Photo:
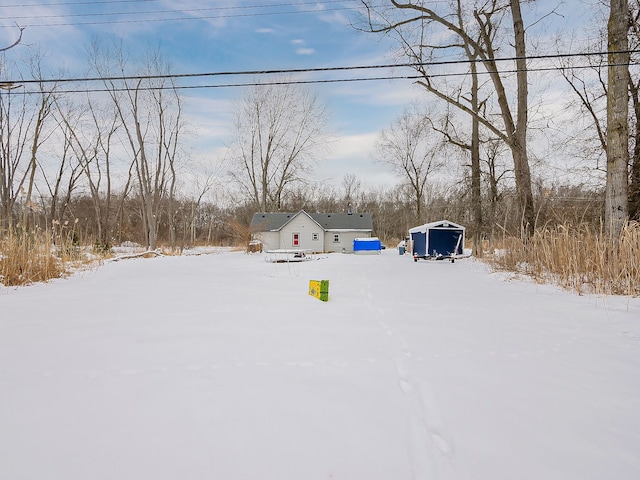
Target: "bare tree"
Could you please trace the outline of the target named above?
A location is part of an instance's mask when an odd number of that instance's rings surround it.
[[[470,173],[471,209],[473,216],[473,255],[480,257],[483,253],[481,247],[484,225],[482,210],[483,203],[482,198],[482,183],[480,126],[476,116],[471,117],[472,125],[470,139],[460,134],[454,124],[450,109],[447,109],[447,114],[443,121],[444,125],[440,127],[433,125],[434,130],[440,132],[449,143],[469,153],[470,159]],[[480,103],[477,97],[477,85],[478,81],[474,63],[471,65],[472,87],[470,102],[471,108],[478,112]]]
[[[355,206],[354,203],[362,187],[360,180],[358,180],[355,174],[351,173],[345,175],[342,182],[342,186],[344,190],[344,198],[348,211],[348,213],[352,213]]]
[[[4,52],[8,50],[17,46],[22,40],[23,32],[25,28],[26,27],[20,27],[16,25],[16,28],[18,28],[19,34],[18,33],[18,38],[12,43],[7,46],[0,48],[0,52]],[[12,85],[5,83],[0,83],[0,88],[10,88],[13,86]]]
[[[575,57],[570,57],[562,60],[559,70],[572,91],[579,104],[576,121],[587,118],[589,123],[589,132],[588,137],[592,142],[596,141],[602,152],[606,153],[606,99],[607,93],[606,62],[601,55],[586,55],[588,65],[581,64],[577,65],[574,64]],[[599,39],[594,45],[587,46],[585,53],[597,53],[606,48]],[[580,143],[584,144],[586,139],[579,138]]]
[[[381,132],[377,144],[377,152],[381,160],[387,164],[409,185],[414,205],[415,221],[420,223],[423,219],[423,210],[427,181],[430,175],[444,165],[441,155],[441,149],[438,141],[434,139],[435,135],[428,117],[415,107],[405,110],[393,123],[389,128]]]
[[[103,50],[100,45],[94,44],[91,59],[93,69],[102,76],[122,126],[126,145],[133,160],[132,165],[137,181],[137,192],[139,196],[142,221],[148,248],[152,250],[156,248],[163,201],[168,198],[172,200],[175,194],[176,164],[178,158],[182,124],[182,104],[168,66],[157,52],[149,54],[140,76],[133,78],[127,75],[128,63],[121,48],[111,52]],[[118,72],[117,78],[109,75],[114,70]],[[172,218],[174,212],[168,211],[168,218]],[[174,203],[169,201],[170,208]]]
[[[105,248],[111,243],[113,214],[112,197],[112,152],[118,131],[121,125],[119,117],[114,107],[101,108],[95,99],[87,98],[84,104],[57,104],[57,115],[67,143],[77,161],[73,171],[78,170],[84,177],[89,190],[94,213],[96,232],[95,244]]]
[[[210,171],[206,172],[193,172],[192,190],[189,195],[188,200],[183,204],[184,216],[184,226],[183,245],[186,241],[190,245],[194,245],[196,241],[198,216],[199,210],[205,196],[213,189],[216,184],[218,176],[218,171]],[[175,236],[174,228],[170,233],[171,243],[174,248],[178,245]],[[170,228],[175,224],[171,221]]]
[[[17,199],[17,195],[21,188],[26,177],[20,175],[20,162],[24,149],[28,128],[26,96],[21,97],[22,108],[18,107],[11,95],[12,90],[21,86],[12,81],[2,81],[0,85],[0,228],[11,228],[13,224],[13,209]],[[19,27],[19,34],[18,39],[8,46],[0,48],[0,52],[6,51],[18,45],[21,41],[24,28]],[[7,64],[0,60],[0,72],[7,75]],[[19,108],[17,113],[15,107]]]
[[[28,143],[32,121],[29,112],[30,106],[25,95],[14,94],[10,90],[0,93],[0,222],[3,228],[12,228],[14,221],[14,207],[19,198],[20,192],[26,180],[27,170],[25,164],[25,149]]]
[[[499,161],[501,154],[501,150],[505,148],[503,143],[496,140],[491,140],[483,144],[484,155],[486,166],[484,170],[484,175],[487,193],[487,224],[489,225],[491,237],[494,236],[497,220],[497,211],[502,195],[500,185],[509,171]]]
[[[27,228],[28,213],[38,207],[32,198],[36,173],[38,169],[38,155],[40,148],[50,133],[46,129],[45,120],[49,117],[53,98],[53,89],[46,87],[41,83],[36,83],[41,91],[36,95],[27,95],[23,92],[15,92],[13,87],[0,92],[0,225],[11,229],[15,220],[17,202],[21,199],[23,203],[22,220],[23,228]],[[32,75],[39,75],[39,57],[32,58]],[[4,64],[0,69],[6,70]]]
[[[633,145],[630,170],[628,210],[629,218],[640,221],[640,77],[635,69],[635,75],[633,75],[630,69],[629,81],[630,87],[629,91],[632,103],[632,129]],[[632,51],[633,61],[629,63],[637,63],[638,59],[638,51],[640,47],[640,0],[634,0],[630,9],[630,27],[631,31],[630,40],[630,50]]]
[[[249,90],[236,114],[234,130],[233,163],[230,175],[258,211],[275,211],[280,210],[285,193],[297,184],[303,183],[311,169],[319,151],[328,145],[327,128],[328,116],[325,108],[316,95],[284,80],[279,83],[256,85]]]
[[[39,89],[38,100],[31,134],[30,149],[28,168],[28,178],[26,183],[25,206],[22,219],[22,227],[25,232],[28,227],[28,214],[30,210],[39,210],[37,206],[32,200],[35,178],[38,167],[38,157],[40,149],[43,144],[53,132],[53,129],[46,131],[46,123],[51,114],[52,106],[55,100],[55,85],[45,84],[40,81],[37,84]],[[37,54],[32,59],[31,68],[33,76],[39,80],[43,79],[41,67],[42,56]]]
[[[582,145],[595,137],[599,148],[599,157],[608,156],[608,113],[607,106],[609,99],[609,65],[621,68],[628,64],[628,93],[630,113],[628,117],[629,140],[628,151],[632,154],[629,159],[628,198],[628,217],[632,219],[640,219],[640,77],[632,66],[638,62],[638,47],[640,47],[640,1],[636,0],[629,3],[628,44],[627,48],[630,53],[630,59],[620,58],[612,59],[598,53],[607,50],[607,32],[605,27],[600,29],[598,37],[585,49],[585,53],[598,54],[587,56],[589,69],[582,64],[575,65],[573,59],[566,59],[561,66],[561,72],[579,102],[581,113],[590,119],[588,139],[580,139]],[[599,162],[595,162],[595,168],[607,171],[612,164],[608,164],[605,168],[599,168]],[[612,53],[621,53],[610,49]],[[607,176],[608,181],[614,178]],[[616,17],[615,21],[621,20]]]
[[[414,67],[422,77],[418,83],[438,98],[476,118],[481,125],[510,147],[513,160],[516,186],[525,233],[531,233],[535,223],[531,176],[527,149],[528,97],[525,32],[519,0],[491,0],[478,5],[462,1],[435,3],[389,0],[390,7],[384,9],[370,0],[361,0],[366,10],[368,31],[393,34],[402,46],[405,57],[410,59]],[[475,109],[462,98],[463,84],[450,86],[446,76],[439,84],[430,64],[440,52],[450,52],[458,49],[467,57],[471,52],[476,58],[471,63],[483,66],[490,79],[491,93],[497,105],[499,116],[487,108]],[[502,73],[498,65],[498,50],[503,55],[510,42],[504,42],[508,30],[512,36],[511,45],[516,65],[515,102],[507,91],[508,76]],[[504,20],[508,13],[511,19],[510,25],[504,25]]]
[[[42,177],[49,194],[49,211],[47,220],[47,224],[51,225],[53,221],[61,222],[67,208],[71,201],[72,195],[79,184],[79,180],[82,175],[81,165],[75,160],[75,156],[71,147],[71,137],[64,125],[59,124],[61,130],[64,138],[60,149],[57,153],[57,167],[53,169],[47,169],[40,165]]]
[[[610,15],[608,25],[608,65],[607,116],[607,176],[605,198],[605,229],[612,238],[618,238],[628,217],[628,176],[629,154],[628,150],[629,76],[628,68],[630,56],[628,49],[629,12],[627,0],[610,0]]]

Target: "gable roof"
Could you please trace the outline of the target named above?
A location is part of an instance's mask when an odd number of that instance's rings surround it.
[[[252,232],[259,231],[276,231],[278,230],[292,219],[292,218],[298,214],[290,213],[285,213],[280,212],[276,213],[254,213],[250,225],[250,229]]]
[[[340,213],[313,213],[309,215],[321,226],[326,230],[353,230],[372,231],[372,217],[370,213],[354,213],[350,214]]]
[[[411,228],[408,233],[419,233],[417,232],[425,233],[431,229],[454,230],[465,230],[465,227],[463,226],[447,220],[440,220]]]
[[[306,215],[326,231],[335,230],[347,230],[372,231],[372,217],[370,213],[355,213],[351,214],[337,213],[308,213],[303,210],[296,213],[286,213],[282,212],[272,213],[255,213],[251,221],[250,228],[252,232],[263,231],[277,231],[281,229],[295,217],[301,214]]]

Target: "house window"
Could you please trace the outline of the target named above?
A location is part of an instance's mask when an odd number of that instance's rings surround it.
[[[335,243],[339,243],[340,242],[340,238],[339,234],[335,233],[337,234],[334,234],[333,242]]]
[[[299,246],[300,242],[299,237],[300,239],[300,234],[298,233],[293,233],[293,246],[295,247]]]
[[[319,234],[317,233],[312,233],[312,240],[314,241],[318,241],[319,239]]]

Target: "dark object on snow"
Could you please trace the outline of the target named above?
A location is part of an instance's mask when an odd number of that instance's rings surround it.
[[[416,262],[419,258],[439,260],[447,259],[454,263],[456,256],[462,255],[464,250],[464,243],[465,227],[446,220],[442,220],[415,227],[409,230],[413,247],[413,257]]]

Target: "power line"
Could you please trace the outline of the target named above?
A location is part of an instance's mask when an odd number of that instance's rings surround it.
[[[113,4],[144,3],[158,2],[162,0],[106,0],[104,1],[89,1],[67,2],[59,2],[43,3],[43,2],[28,4],[24,4],[4,5],[4,8],[18,8],[31,7],[54,6],[68,6],[91,5],[97,5],[99,6]],[[216,8],[223,9],[259,8],[265,7],[282,6],[296,6],[302,4],[309,4],[322,5],[328,3],[343,3],[348,0],[320,0],[316,1],[304,1],[293,3],[280,3],[272,4],[250,5],[243,6],[238,5]]]
[[[254,5],[218,6],[212,7],[203,7],[183,9],[159,10],[132,11],[114,12],[73,13],[21,16],[12,16],[10,20],[25,19],[67,18],[82,17],[94,17],[107,16],[130,15],[153,14],[178,13],[187,13],[209,11],[217,11],[240,10],[291,7],[303,5],[312,5],[316,6],[320,5],[340,3],[344,3],[344,0],[324,0],[320,2],[305,1],[297,3],[285,3]],[[351,9],[349,6],[342,9]],[[316,9],[315,11],[326,11]]]
[[[214,20],[235,18],[260,17],[282,15],[292,15],[312,13],[321,13],[337,11],[352,10],[352,8],[344,7],[337,7],[324,9],[320,11],[315,9],[309,10],[282,11],[250,13],[244,13],[220,15],[205,15],[164,18],[150,18],[131,20],[112,20],[98,21],[76,22],[54,23],[31,24],[23,25],[25,27],[46,27],[69,26],[107,25],[116,24],[133,24],[153,22],[171,22],[201,20]],[[109,16],[113,14],[99,13],[97,14],[83,15],[81,14],[68,16]],[[137,12],[131,13],[131,15],[145,13],[170,13],[173,11],[163,11],[161,12]],[[200,9],[189,9],[179,13],[195,12]],[[129,13],[123,13],[119,15],[129,15]],[[8,28],[11,26],[5,25],[4,27]]]
[[[145,75],[129,75],[106,77],[85,77],[50,79],[12,80],[2,81],[6,84],[29,84],[107,82],[113,81],[170,79],[229,76],[246,76],[277,75],[326,72],[382,69],[428,67],[459,65],[467,65],[473,63],[484,63],[478,59],[462,59],[458,60],[446,60],[417,63],[390,64],[322,67],[293,69],[277,69],[211,72],[167,74]],[[493,62],[510,62],[520,60],[544,60],[581,57],[602,56],[610,54],[630,53],[640,53],[640,50],[626,50],[624,51],[573,53],[564,53],[528,56],[524,57],[515,57],[494,58]],[[537,71],[530,67],[527,71]],[[499,71],[496,73],[506,73],[507,71]],[[558,70],[558,66],[550,69]]]
[[[400,80],[416,80],[425,79],[425,75],[392,75],[388,76],[326,79],[294,80],[277,80],[261,82],[247,82],[201,85],[176,85],[136,87],[135,91],[180,90],[211,89],[280,85],[300,85],[346,83],[358,82]],[[122,86],[124,87],[79,89],[71,90],[49,90],[17,92],[19,94],[27,95],[38,94],[49,94],[98,93],[131,91],[132,87]],[[470,72],[457,72],[426,75],[427,79],[450,77],[468,76]],[[557,71],[558,67],[541,67],[526,70],[529,72]],[[639,63],[612,64],[603,65],[604,68],[611,66],[620,66],[639,65]],[[519,69],[512,69],[496,72],[501,74],[510,74],[517,73]],[[581,69],[592,68],[590,66],[580,66],[572,68]],[[477,72],[484,75],[495,72]],[[21,87],[19,85],[11,87],[11,90]]]
[[[4,8],[18,8],[31,7],[54,6],[67,6],[90,5],[103,5],[112,4],[135,3],[139,3],[156,2],[161,0],[108,0],[104,1],[90,1],[68,2],[57,2],[45,3],[41,2],[37,3],[27,3],[21,4],[5,5]]]
[[[321,13],[337,11],[351,10],[351,8],[344,7],[342,8],[329,8],[321,10],[304,10],[242,14],[214,15],[194,16],[178,17],[159,19],[114,20],[85,22],[48,23],[21,25],[24,27],[47,27],[105,25],[118,24],[133,24],[155,22],[153,23],[164,22],[204,20],[214,20],[234,18],[285,15],[293,15],[311,13]],[[13,27],[10,25],[2,25],[3,29]]]
[[[285,15],[331,12],[335,11],[354,10],[354,7],[341,6],[320,9],[315,8],[303,10],[276,11],[241,13],[234,13],[218,15],[207,15],[161,18],[150,18],[131,20],[125,20],[121,19],[100,21],[41,23],[28,24],[22,26],[31,27],[75,26],[118,24],[196,20],[204,20]],[[109,12],[87,13],[58,14],[30,16],[15,16],[7,18],[14,21],[28,19],[48,19],[82,17],[98,17],[165,14],[174,13],[181,13],[185,14],[209,11],[218,11],[241,10],[290,7],[314,5],[314,6],[341,3],[345,0],[324,0],[319,2],[306,1],[298,3],[278,3],[259,5],[231,6],[221,7],[206,7],[178,10],[139,11],[133,12]],[[9,28],[8,24],[3,27]]]
[[[316,1],[303,1],[294,3],[290,2],[284,3],[265,3],[258,5],[234,5],[210,7],[164,10],[155,11],[150,10],[139,12],[106,12],[101,14],[108,15],[131,15],[145,13],[187,12],[209,10],[246,10],[256,8],[265,8],[296,7],[302,5],[314,5],[319,6],[336,3],[345,3],[345,0],[320,0]],[[81,2],[41,3],[37,4],[11,5],[5,5],[4,8],[16,8],[33,7],[75,5],[105,5],[125,3],[141,3],[156,2],[160,0],[111,0],[104,2],[87,1]],[[57,17],[70,17],[83,16],[102,15],[97,13],[79,14],[65,13],[67,14],[55,15]],[[52,15],[33,15],[22,17],[11,17],[14,18],[48,18]]]

